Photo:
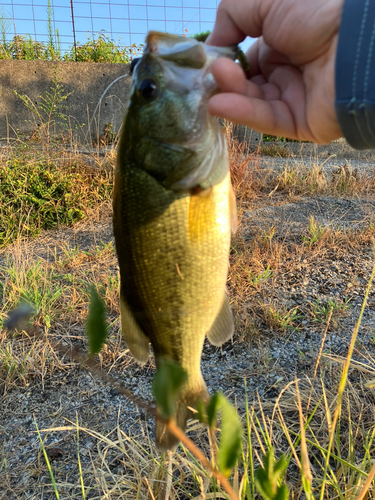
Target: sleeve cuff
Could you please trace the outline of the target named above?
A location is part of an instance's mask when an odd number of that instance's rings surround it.
[[[375,17],[375,2],[371,0],[345,0],[340,29],[336,60],[335,77],[336,97],[335,108],[339,124],[344,135],[350,145],[357,149],[375,149]]]

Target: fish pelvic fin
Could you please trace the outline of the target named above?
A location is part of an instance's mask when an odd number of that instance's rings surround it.
[[[143,332],[139,326],[122,294],[120,296],[120,306],[122,330],[125,341],[132,355],[139,363],[144,364],[147,362],[149,355],[149,339]]]
[[[211,344],[215,346],[219,346],[230,339],[233,335],[234,331],[234,327],[233,316],[232,312],[226,292],[224,294],[222,305],[218,314],[211,328],[207,334],[207,337]]]
[[[177,401],[175,419],[178,426],[181,430],[185,431],[188,418],[194,418],[194,413],[190,408],[196,409],[200,401],[203,400],[206,404],[211,399],[202,376],[200,383],[198,386],[186,388],[182,387]],[[162,420],[156,419],[155,428],[155,437],[157,448],[162,452],[173,449],[179,442],[177,438],[167,429],[166,425]]]

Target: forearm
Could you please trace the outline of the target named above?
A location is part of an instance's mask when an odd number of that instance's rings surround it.
[[[371,0],[345,0],[344,7],[340,29],[335,71],[336,101],[335,106],[338,119],[341,129],[345,137],[352,146],[357,149],[375,149],[375,2]]]

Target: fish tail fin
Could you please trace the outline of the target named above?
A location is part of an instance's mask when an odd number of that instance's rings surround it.
[[[199,386],[182,388],[177,401],[176,412],[174,417],[178,426],[181,430],[185,431],[188,418],[194,418],[194,413],[190,408],[196,409],[200,400],[208,402],[210,398],[206,385],[202,377]],[[155,433],[156,445],[160,451],[164,451],[172,449],[178,444],[179,440],[167,429],[166,424],[162,421],[156,418]]]

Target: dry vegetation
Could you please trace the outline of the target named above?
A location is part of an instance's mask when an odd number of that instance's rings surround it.
[[[256,207],[283,205],[307,195],[372,199],[375,189],[375,177],[362,174],[345,164],[332,175],[325,172],[322,165],[286,167],[280,170],[263,170],[260,152],[246,154],[244,146],[230,138],[231,173],[237,196],[240,226],[232,244],[228,284],[236,322],[235,344],[240,350],[259,345],[276,336],[285,344],[290,333],[304,331],[303,321],[312,321],[321,336],[321,348],[317,357],[303,353],[298,362],[298,380],[289,380],[284,368],[271,360],[265,346],[264,358],[258,360],[256,377],[273,370],[278,376],[268,387],[274,396],[269,399],[250,394],[248,402],[236,400],[244,427],[243,454],[229,481],[241,499],[262,498],[255,489],[254,472],[265,463],[264,455],[273,447],[277,459],[284,453],[288,467],[284,478],[291,498],[308,498],[301,481],[311,481],[314,497],[335,499],[373,498],[372,470],[375,453],[374,396],[365,381],[375,377],[375,360],[373,352],[356,341],[353,346],[356,357],[350,366],[341,406],[337,406],[339,387],[346,356],[332,355],[323,347],[329,332],[345,327],[352,302],[358,294],[363,298],[369,274],[362,261],[371,254],[375,231],[371,221],[350,228],[322,225],[312,215],[302,234],[282,233],[273,225],[248,232],[246,213]],[[1,213],[3,230],[0,264],[1,320],[22,300],[34,303],[37,312],[30,323],[14,331],[0,330],[0,382],[3,405],[14,404],[14,399],[31,392],[36,394],[49,386],[61,391],[61,380],[70,380],[71,387],[85,373],[68,354],[75,349],[85,349],[84,327],[88,308],[88,291],[91,283],[97,287],[106,303],[109,327],[108,339],[96,362],[104,372],[125,379],[135,367],[120,335],[118,300],[119,276],[110,225],[110,202],[114,153],[102,157],[57,151],[30,153],[29,149],[11,148],[3,151],[0,161],[0,174],[15,173],[10,188],[0,187],[4,201],[15,195],[21,204],[8,203]],[[5,445],[10,433],[4,420],[0,422],[4,450],[0,459],[0,481],[5,492],[0,498],[82,498],[165,499],[168,492],[171,499],[197,499],[226,498],[221,487],[185,447],[181,445],[176,452],[160,456],[154,446],[145,415],[140,413],[133,433],[125,432],[120,425],[120,410],[117,424],[111,428],[101,427],[100,410],[96,407],[78,409],[75,417],[40,430],[46,451],[46,460],[41,443],[35,461],[29,466],[21,462],[15,467],[14,456],[22,451]],[[335,259],[355,259],[356,254],[364,274],[356,271],[346,295],[335,297],[324,303],[308,300],[300,304],[292,304],[283,298],[282,291],[297,288],[303,280]],[[187,431],[208,458],[215,461],[215,447],[201,423],[191,422]],[[41,177],[41,170],[51,177],[50,190],[28,193],[29,179]],[[57,434],[75,447],[76,454],[66,456],[61,446],[49,443],[48,438]],[[87,412],[92,412],[92,428],[82,424]],[[44,227],[43,219],[48,208],[51,224]],[[95,453],[85,445],[89,438],[95,442]],[[252,381],[248,376],[239,382],[244,387]],[[32,432],[43,417],[36,414]],[[359,494],[368,477],[365,496]],[[28,480],[17,482],[26,470]],[[146,370],[153,374],[152,359]],[[52,484],[48,466],[56,483]],[[123,407],[130,404],[124,397]],[[54,232],[45,230],[58,227]]]

